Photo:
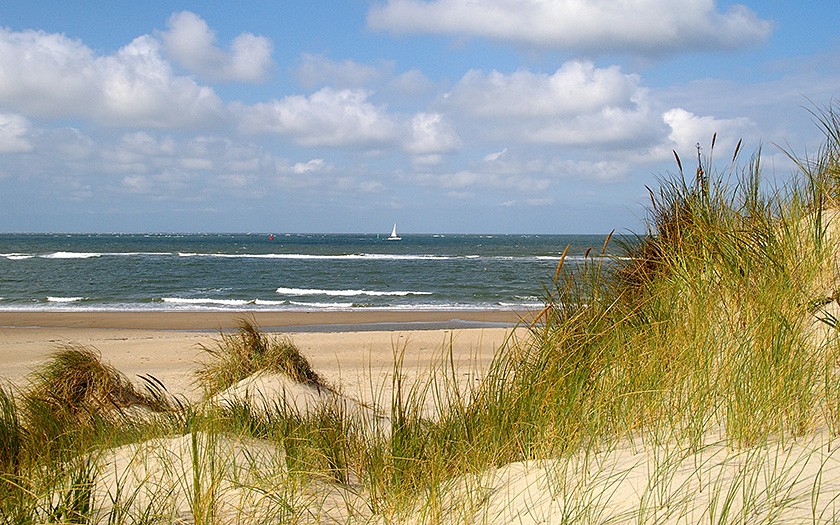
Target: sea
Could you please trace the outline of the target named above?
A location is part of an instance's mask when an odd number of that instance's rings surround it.
[[[511,310],[541,307],[563,251],[569,247],[565,265],[581,264],[588,249],[600,255],[606,235],[507,235],[403,234],[400,241],[387,240],[387,234],[254,234],[0,234],[0,310],[86,310],[189,311],[212,310],[285,310],[308,311],[374,309],[403,310]]]

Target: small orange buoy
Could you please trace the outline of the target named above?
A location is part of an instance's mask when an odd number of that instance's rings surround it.
[[[269,235],[269,240],[272,241],[273,241],[275,237],[273,233]]]

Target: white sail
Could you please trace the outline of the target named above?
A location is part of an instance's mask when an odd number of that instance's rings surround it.
[[[388,236],[388,240],[402,240],[400,239],[402,238],[397,235],[396,224],[394,224],[392,231],[389,237]]]

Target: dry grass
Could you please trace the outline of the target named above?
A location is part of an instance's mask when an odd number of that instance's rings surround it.
[[[218,341],[212,346],[200,345],[201,349],[210,355],[211,359],[197,371],[197,378],[208,396],[219,392],[259,371],[274,372],[285,374],[295,381],[319,388],[328,388],[290,339],[286,337],[274,337],[262,332],[254,322],[242,319],[236,332],[232,333],[221,333]]]

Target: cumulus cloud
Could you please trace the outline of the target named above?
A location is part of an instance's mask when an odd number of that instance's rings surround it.
[[[168,22],[168,30],[160,33],[166,53],[182,66],[208,79],[215,80],[232,80],[250,82],[259,82],[266,78],[274,65],[271,57],[272,45],[268,38],[243,32],[232,41],[230,50],[226,51],[216,46],[216,34],[200,16],[188,11],[173,13]]]
[[[309,96],[291,95],[279,100],[240,107],[242,129],[247,132],[258,133],[273,133],[288,136],[303,146],[327,146],[376,145],[394,140],[397,127],[383,107],[376,106],[367,100],[368,92],[361,90],[337,90],[330,88],[323,88]]]
[[[30,125],[27,119],[19,115],[0,113],[0,153],[20,153],[32,151],[33,147],[28,137]]]
[[[411,139],[405,146],[406,151],[419,155],[425,155],[443,153],[454,151],[461,145],[461,141],[450,122],[441,113],[418,113],[411,120]]]
[[[493,71],[489,73],[475,70],[468,71],[445,98],[447,103],[453,105],[459,112],[494,121],[487,132],[511,140],[562,145],[596,145],[632,146],[652,140],[651,136],[662,124],[651,110],[647,90],[641,86],[638,75],[625,74],[617,67],[597,68],[591,62],[569,61],[553,74],[518,71],[509,74]]]
[[[608,106],[629,106],[631,97],[638,91],[639,77],[622,73],[619,67],[597,68],[591,62],[571,61],[564,64],[553,74],[535,73],[523,70],[508,74],[493,71],[489,73],[470,69],[447,96],[451,101],[479,116],[537,117],[570,115],[590,112]]]
[[[699,116],[682,108],[675,108],[663,113],[662,119],[670,128],[670,133],[668,137],[674,149],[679,152],[692,151],[698,143],[702,145],[709,144],[713,135],[717,133],[716,149],[720,148],[731,151],[739,140],[754,127],[754,123],[749,119],[744,117],[725,119],[719,119],[712,116]]]
[[[744,6],[735,4],[722,13],[714,0],[629,0],[620,2],[608,0],[430,0],[388,0],[383,4],[374,6],[368,13],[368,23],[370,27],[398,34],[413,33],[432,33],[476,36],[569,50],[603,52],[632,52],[656,54],[686,50],[731,49],[763,42],[772,31],[772,25]]]
[[[40,31],[13,32],[6,29],[0,29],[0,103],[8,107],[14,107],[38,115],[52,116],[65,114],[80,104],[99,96],[96,83],[101,77],[101,70],[91,50],[78,41],[58,34],[51,34]]]
[[[106,125],[170,128],[214,125],[222,120],[223,105],[211,88],[200,85],[190,78],[174,75],[168,62],[160,56],[160,43],[149,35],[140,36],[110,56],[97,56],[80,42],[63,36],[36,31],[14,32],[0,28],[0,105],[22,113],[40,117],[77,117],[90,118]]]

